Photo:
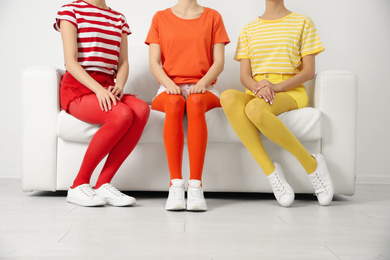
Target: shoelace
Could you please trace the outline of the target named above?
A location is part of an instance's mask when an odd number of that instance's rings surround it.
[[[109,184],[110,185],[105,186],[106,191],[107,190],[114,195],[118,197],[121,197],[125,195],[113,186]]]
[[[171,193],[173,197],[181,197],[183,192],[183,188],[181,187],[179,187],[171,186]]]
[[[310,176],[310,179],[315,189],[316,194],[317,194],[328,191],[327,190],[327,189],[323,182],[318,173],[314,173],[316,174]]]
[[[284,194],[286,193],[286,189],[283,184],[279,177],[276,174],[274,177],[273,175],[270,179],[272,185],[275,189],[275,191],[279,194]]]
[[[200,197],[201,195],[201,190],[202,189],[198,188],[189,187],[188,191],[191,195],[193,197]]]
[[[80,187],[80,189],[86,196],[91,197],[95,196],[96,194],[90,186],[84,186]]]

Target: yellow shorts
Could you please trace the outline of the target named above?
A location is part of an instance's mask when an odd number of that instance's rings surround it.
[[[307,106],[309,99],[306,92],[305,86],[302,84],[300,85],[284,92],[289,95],[296,101],[298,108],[302,108]],[[266,79],[270,81],[271,83],[275,84],[281,82],[290,78],[294,76],[293,74],[259,74],[254,77],[254,78],[256,82],[263,80],[261,79]],[[246,92],[253,95],[253,93],[247,89]]]

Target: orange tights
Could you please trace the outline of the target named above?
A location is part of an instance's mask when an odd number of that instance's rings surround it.
[[[184,141],[183,118],[185,110],[187,111],[188,125],[187,142],[188,146],[190,165],[190,179],[201,180],[207,143],[207,127],[205,117],[205,112],[211,109],[221,106],[219,98],[207,90],[204,94],[192,94],[186,99],[181,95],[168,94],[164,92],[158,95],[152,102],[152,109],[164,112],[166,115],[164,125],[163,136],[170,174],[170,179],[182,179],[182,161]]]

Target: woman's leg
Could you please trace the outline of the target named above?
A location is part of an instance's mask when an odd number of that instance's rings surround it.
[[[248,150],[265,173],[268,174],[272,173],[276,169],[272,161],[265,150],[262,142],[260,138],[259,131],[253,123],[248,117],[245,111],[248,103],[253,100],[258,99],[252,95],[236,90],[227,90],[221,94],[221,103],[225,113],[230,123],[240,139],[244,145]]]
[[[296,109],[296,105],[294,99],[286,93],[277,93],[275,97],[275,101],[273,105],[269,105],[269,104],[260,99],[255,99],[248,103],[246,107],[246,113],[251,120],[265,136],[294,155],[305,169],[315,189],[315,192],[321,205],[327,205],[332,201],[334,190],[332,181],[324,159],[321,155],[310,155],[298,140],[276,116],[281,113],[289,110]],[[285,196],[286,193],[280,192],[281,196],[278,200],[283,206],[283,198],[287,198],[285,205],[289,205],[288,196]],[[276,179],[273,183],[279,183]],[[275,190],[274,194],[278,194]]]
[[[245,110],[246,115],[257,128],[269,139],[294,155],[305,169],[308,174],[314,172],[317,166],[316,160],[310,155],[298,140],[283,123],[277,116],[278,115],[284,112],[297,109],[296,101],[289,95],[285,93],[276,93],[273,105],[268,104],[262,99],[256,98],[247,103]],[[269,175],[274,171],[268,168],[265,172],[266,175]]]
[[[287,207],[291,205],[294,199],[294,192],[290,185],[286,182],[282,169],[278,163],[273,163],[265,150],[261,140],[258,128],[254,122],[250,112],[252,108],[254,115],[261,112],[256,107],[252,107],[252,103],[257,104],[257,100],[266,104],[263,100],[248,94],[235,90],[228,90],[221,94],[221,100],[222,106],[233,128],[243,143],[262,169],[265,174],[267,175],[277,201],[282,205]]]
[[[90,183],[90,178],[94,170],[100,161],[109,153],[122,137],[129,129],[133,121],[133,113],[128,106],[120,102],[115,106],[108,113],[101,110],[95,94],[84,96],[79,100],[71,102],[69,106],[69,113],[81,120],[89,123],[102,125],[92,139],[85,154],[83,161],[78,174],[73,184],[72,189],[82,184]]]
[[[207,127],[205,117],[205,112],[211,109],[221,106],[219,98],[215,95],[208,91],[203,94],[190,94],[186,101],[186,105],[188,120],[188,127],[187,140],[189,153],[190,165],[190,180],[197,180],[201,181],[207,144]]]
[[[187,204],[187,210],[192,211],[207,211],[207,204],[204,198],[202,186],[202,175],[206,150],[207,144],[207,126],[205,118],[205,112],[216,107],[220,107],[220,101],[218,97],[207,90],[204,94],[192,94],[188,96],[186,103],[188,122],[188,128],[187,139],[190,164],[190,179],[188,183]]]
[[[102,184],[110,183],[119,168],[135,147],[140,139],[145,126],[149,117],[150,109],[147,103],[142,100],[130,95],[124,95],[120,103],[124,104],[131,109],[133,116],[133,120],[129,129],[116,144],[111,151],[110,151],[102,171],[98,179],[96,184],[95,189],[98,189]]]
[[[152,103],[152,109],[160,111],[165,112],[166,116],[165,117],[163,135],[164,142],[168,163],[170,174],[170,179],[182,179],[182,161],[184,141],[183,123],[183,119],[185,107],[185,98],[181,95],[173,95],[163,92],[154,99]]]

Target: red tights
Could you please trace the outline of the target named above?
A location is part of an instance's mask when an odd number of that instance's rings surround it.
[[[205,94],[190,94],[186,100],[182,95],[175,95],[164,92],[158,95],[152,102],[152,109],[158,110],[166,113],[164,125],[163,136],[170,174],[170,179],[182,179],[182,159],[184,142],[183,121],[184,112],[186,108],[188,120],[188,128],[187,139],[190,163],[190,179],[201,180],[207,143],[207,127],[205,117],[205,112],[211,109],[221,106],[219,98],[207,90]]]
[[[89,183],[93,172],[96,167],[103,158],[108,155],[107,159],[95,186],[96,189],[106,183],[110,183],[116,172],[137,144],[140,138],[149,116],[150,110],[148,105],[143,101],[135,97],[128,95],[123,96],[122,100],[112,107],[112,111],[106,112],[101,110],[95,94],[91,94],[82,97],[81,99],[71,102],[68,110],[70,114],[81,120],[89,123],[102,125],[93,137],[86,152],[78,174],[73,184],[72,188]]]

